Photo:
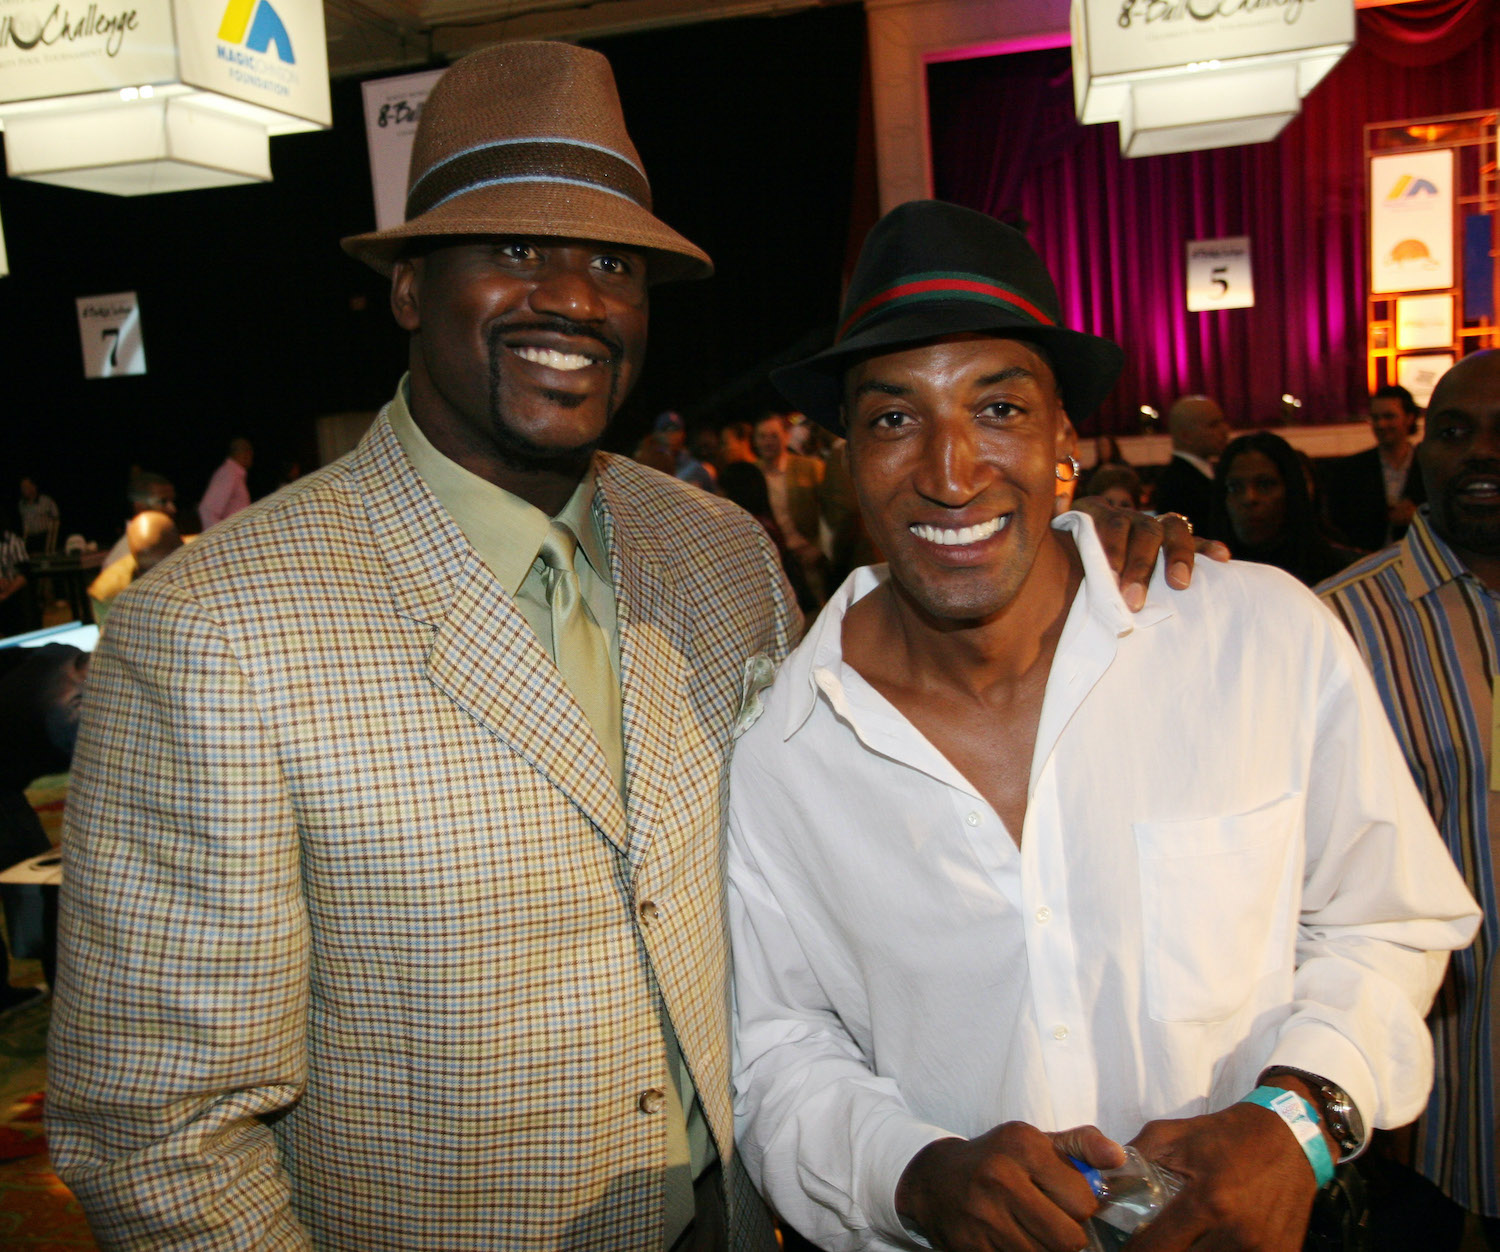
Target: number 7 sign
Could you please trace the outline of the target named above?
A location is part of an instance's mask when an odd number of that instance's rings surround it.
[[[135,291],[77,298],[77,307],[85,376],[89,378],[103,378],[127,375],[143,375],[147,372],[141,330],[139,303]]]

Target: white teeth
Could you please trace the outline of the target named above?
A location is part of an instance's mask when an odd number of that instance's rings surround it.
[[[590,357],[574,353],[565,353],[557,350],[535,347],[524,346],[511,349],[518,355],[528,361],[557,369],[570,371],[582,369],[595,363]]]
[[[912,524],[909,528],[912,534],[927,541],[944,546],[959,546],[979,542],[996,534],[1009,523],[1009,514],[984,523],[957,529],[941,528],[924,524]]]

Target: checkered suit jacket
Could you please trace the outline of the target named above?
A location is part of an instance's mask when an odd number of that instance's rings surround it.
[[[318,1248],[402,1252],[529,1248],[660,1250],[665,1123],[646,1094],[669,1080],[655,995],[667,1002],[725,1165],[732,1243],[764,1246],[769,1224],[733,1152],[721,832],[729,751],[747,657],[784,655],[796,628],[776,554],[754,522],[724,502],[619,458],[600,456],[598,497],[618,600],[628,801],[623,807],[601,750],[531,629],[415,473],[383,417],[352,455],[228,521],[120,597],[93,663],[68,810],[59,980],[49,1063],[49,1132],[57,1165],[107,1247]]]

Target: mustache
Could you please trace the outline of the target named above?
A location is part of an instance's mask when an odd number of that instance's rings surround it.
[[[607,351],[610,363],[616,363],[623,357],[624,344],[609,336],[594,325],[572,321],[566,318],[554,317],[550,318],[533,318],[504,323],[491,329],[489,341],[492,350],[505,339],[517,333],[539,332],[591,339]]]

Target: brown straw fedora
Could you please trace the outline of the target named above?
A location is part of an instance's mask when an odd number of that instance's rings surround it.
[[[346,238],[340,244],[347,253],[387,275],[411,240],[429,236],[516,235],[599,241],[647,253],[649,281],[707,277],[714,269],[707,254],[652,215],[650,187],[638,154],[627,133],[611,67],[598,52],[559,42],[520,42],[497,45],[460,59],[439,79],[424,104],[412,151],[404,224]]]

